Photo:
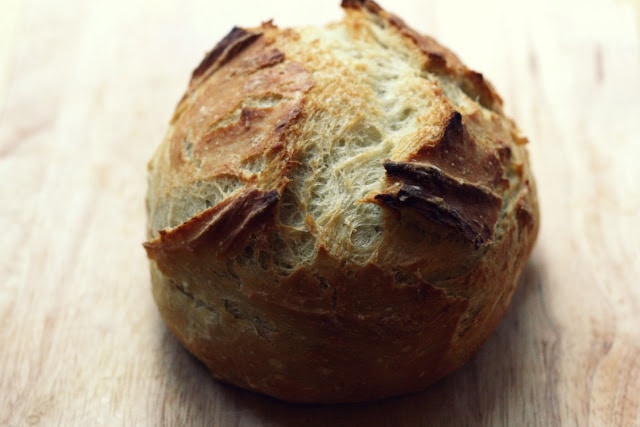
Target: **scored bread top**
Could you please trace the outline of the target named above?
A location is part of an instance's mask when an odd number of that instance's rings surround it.
[[[453,275],[463,266],[470,267],[494,236],[502,214],[514,204],[529,182],[524,141],[514,123],[502,114],[502,101],[482,75],[465,67],[455,55],[429,37],[421,35],[371,1],[343,1],[347,18],[326,28],[279,29],[269,22],[250,30],[236,28],[211,51],[194,72],[188,90],[176,109],[168,135],[150,164],[149,208],[151,216],[147,248],[150,254],[169,246],[195,244],[202,239],[223,241],[222,250],[242,247],[249,235],[270,222],[278,223],[282,255],[290,266],[309,261],[319,249],[356,262],[393,263],[396,253],[385,252],[383,226],[385,211],[408,217],[418,216],[435,226],[424,225],[421,233],[431,235],[431,265],[446,264]],[[467,243],[479,249],[468,257]],[[453,244],[442,236],[458,234]],[[450,252],[465,254],[458,261]]]

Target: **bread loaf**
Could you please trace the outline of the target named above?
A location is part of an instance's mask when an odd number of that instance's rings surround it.
[[[188,88],[178,105],[166,135],[149,164],[147,206],[149,239],[144,245],[150,261],[153,296],[170,330],[219,380],[285,400],[303,402],[349,402],[369,400],[418,391],[465,363],[491,333],[505,312],[537,234],[539,219],[536,192],[523,137],[503,111],[500,97],[483,75],[467,68],[452,52],[369,0],[344,0],[345,19],[324,28],[280,29],[269,21],[254,29],[234,28],[204,59],[194,71]]]

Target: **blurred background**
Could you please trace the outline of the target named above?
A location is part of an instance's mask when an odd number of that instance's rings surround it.
[[[272,18],[278,26],[321,25],[341,18],[339,0],[308,1],[60,0],[0,0],[0,425],[259,425],[282,426],[317,425],[512,425],[640,425],[640,225],[640,0],[488,0],[481,2],[458,0],[379,0],[381,5],[454,50],[468,66],[485,74],[505,100],[505,109],[530,139],[529,147],[540,194],[543,230],[509,312],[494,335],[464,368],[417,395],[368,404],[333,407],[291,406],[210,381],[206,371],[177,344],[161,322],[151,298],[147,263],[141,245],[145,224],[146,162],[162,138],[175,106],[186,87],[193,67],[234,25],[251,27]]]

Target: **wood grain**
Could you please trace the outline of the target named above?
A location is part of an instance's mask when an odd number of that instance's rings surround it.
[[[145,163],[164,134],[165,126],[193,68],[206,50],[235,24],[250,26],[272,17],[281,25],[320,24],[340,17],[338,2],[311,2],[297,9],[290,2],[238,0],[224,3],[136,0],[43,2],[34,0],[0,2],[0,290],[0,425],[110,425],[323,426],[327,425],[486,426],[640,426],[640,121],[640,1],[634,0],[552,1],[396,1],[385,5],[456,50],[467,63],[490,78],[505,98],[506,107],[530,138],[530,149],[540,191],[543,225],[538,243],[507,316],[473,361],[421,394],[361,405],[325,406],[294,406],[218,384],[180,347],[163,326],[151,298],[147,263],[140,244],[144,234]]]

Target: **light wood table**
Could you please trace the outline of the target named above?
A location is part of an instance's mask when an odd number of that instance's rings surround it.
[[[527,135],[540,193],[543,225],[538,244],[508,313],[498,330],[465,367],[420,394],[370,404],[322,407],[290,405],[215,383],[201,366],[181,348],[163,326],[151,297],[147,262],[141,245],[144,235],[145,163],[162,137],[172,110],[186,86],[190,71],[212,45],[234,25],[251,26],[273,17],[279,25],[320,24],[340,18],[339,0],[322,2],[133,0],[87,1],[1,0],[0,15],[0,425],[54,425],[377,426],[588,426],[640,426],[640,2],[636,0],[550,0],[528,1],[400,0],[382,2],[416,27],[437,37],[492,81],[504,97],[507,109]]]

